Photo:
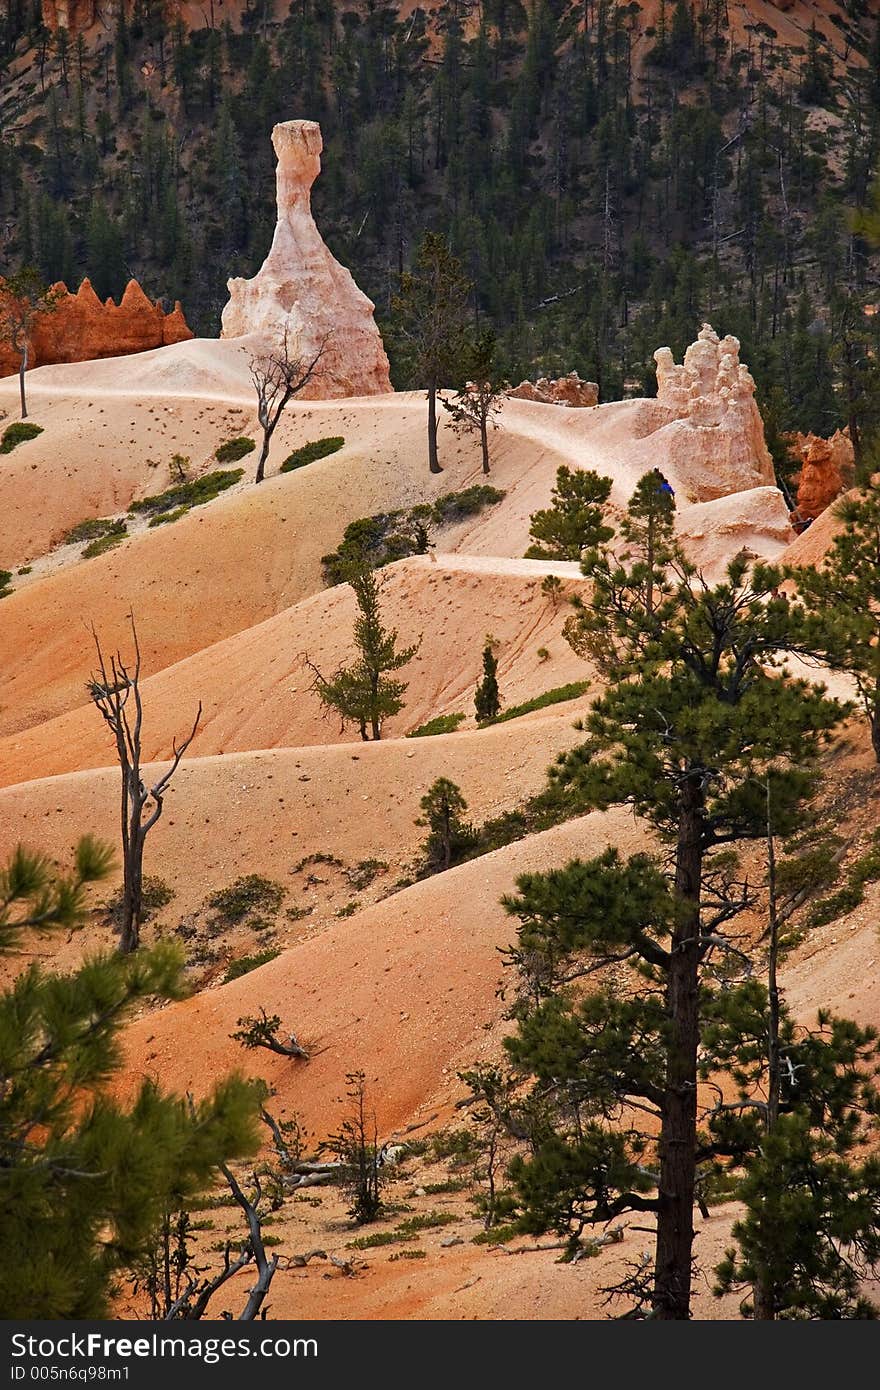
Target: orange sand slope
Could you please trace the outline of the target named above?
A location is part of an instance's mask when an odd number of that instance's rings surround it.
[[[414,558],[388,567],[382,574],[382,606],[386,623],[399,629],[401,645],[422,644],[406,671],[408,686],[405,709],[386,724],[385,736],[396,737],[442,713],[462,711],[473,725],[473,691],[480,673],[480,655],[487,632],[498,642],[500,684],[507,708],[550,688],[589,677],[590,669],[575,656],[561,634],[568,605],[550,600],[541,590],[541,579],[550,569],[564,576],[569,593],[584,585],[575,565],[448,556]],[[144,757],[158,760],[169,752],[173,737],[202,702],[203,717],[192,753],[199,757],[230,751],[360,739],[355,728],[340,732],[338,719],[328,718],[314,690],[310,659],[327,674],[353,656],[351,634],[356,605],[348,585],[326,590],[143,681],[143,694],[148,713],[144,733]],[[0,784],[107,764],[113,754],[112,743],[96,709],[88,703],[79,709],[0,740]],[[88,667],[82,666],[79,689],[82,696]]]

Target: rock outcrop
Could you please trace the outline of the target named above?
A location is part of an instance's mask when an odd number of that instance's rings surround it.
[[[754,398],[754,381],[746,366],[739,361],[739,340],[729,335],[721,340],[710,325],[704,324],[696,340],[685,352],[683,364],[677,365],[668,346],[654,352],[658,381],[657,402],[669,423],[664,429],[671,459],[689,479],[693,501],[701,501],[775,483],[773,464],[764,439],[763,423]]]
[[[837,430],[829,439],[811,434],[794,433],[788,437],[790,455],[800,463],[800,470],[795,479],[797,486],[797,510],[804,521],[816,518],[844,491],[852,485],[854,473],[854,449],[847,431]]]
[[[506,393],[513,398],[530,400],[550,404],[559,404],[575,408],[595,407],[598,403],[598,387],[596,383],[583,381],[575,370],[566,376],[558,379],[539,378],[535,383],[524,381]]]
[[[97,0],[42,0],[41,10],[43,23],[51,33],[57,33],[59,29],[65,28],[70,38],[75,38],[78,34],[92,26],[97,21]]]
[[[348,270],[338,263],[325,245],[313,219],[310,204],[310,189],[320,170],[321,132],[317,122],[298,120],[275,125],[271,137],[277,158],[277,223],[271,247],[259,272],[251,279],[232,278],[228,283],[230,297],[222,315],[222,338],[250,338],[255,350],[275,348],[287,330],[290,354],[309,359],[326,343],[319,373],[301,394],[303,398],[330,398],[391,392],[388,360],[373,315],[375,306],[358,288]]]
[[[101,302],[88,279],[84,279],[75,295],[63,283],[53,286],[57,296],[55,310],[38,317],[33,330],[29,365],[33,367],[127,355],[179,342],[193,337],[178,301],[170,313],[165,313],[159,302],[152,303],[137,282],[130,280],[118,305],[111,299]],[[7,344],[0,344],[0,376],[12,374],[19,369],[19,358]]]

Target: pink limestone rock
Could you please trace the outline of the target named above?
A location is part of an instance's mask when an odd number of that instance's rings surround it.
[[[682,365],[676,364],[668,346],[654,352],[658,381],[657,402],[668,419],[662,430],[670,464],[687,480],[691,501],[702,501],[775,484],[773,464],[764,439],[763,423],[754,397],[755,383],[746,366],[739,361],[739,340],[729,335],[721,339],[709,324],[703,325],[696,341],[687,348]]]
[[[252,279],[234,278],[228,281],[230,297],[222,315],[222,339],[248,339],[255,353],[278,347],[287,329],[290,354],[310,359],[327,339],[319,371],[302,393],[300,398],[321,399],[380,394],[392,391],[387,357],[373,315],[375,305],[358,288],[349,272],[330,254],[314,222],[310,205],[310,189],[319,172],[322,138],[318,123],[300,120],[276,124],[271,135],[277,158],[277,223],[271,247],[261,268]]]

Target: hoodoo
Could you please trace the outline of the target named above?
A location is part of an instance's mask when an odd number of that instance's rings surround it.
[[[135,280],[129,282],[118,305],[111,299],[102,303],[87,277],[74,294],[62,283],[55,284],[56,302],[54,311],[38,316],[32,333],[29,365],[33,367],[92,360],[138,353],[191,339],[193,335],[187,324],[180,303],[176,302],[172,311],[165,313],[159,301],[152,302]],[[6,343],[0,343],[0,377],[18,372],[20,361],[18,354]],[[0,298],[3,292],[0,280]]]
[[[747,367],[739,359],[740,342],[730,334],[721,340],[710,324],[703,324],[696,341],[687,348],[682,365],[676,364],[669,346],[654,352],[657,374],[657,402],[669,412],[676,439],[670,441],[671,454],[694,482],[694,500],[706,500],[755,487],[772,486],[775,482],[772,460],[765,442],[763,424],[754,396],[755,383]]]
[[[317,122],[298,120],[275,125],[271,137],[276,156],[277,223],[271,247],[261,268],[252,279],[234,278],[228,282],[230,297],[222,316],[222,338],[250,338],[268,348],[279,343],[287,329],[290,353],[309,359],[325,344],[318,374],[301,395],[314,399],[385,393],[392,391],[387,357],[373,315],[375,306],[358,288],[349,271],[332,256],[315,225],[310,206],[310,190],[320,170],[321,132]]]

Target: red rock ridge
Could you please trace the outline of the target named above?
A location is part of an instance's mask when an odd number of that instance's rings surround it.
[[[173,311],[165,314],[159,302],[153,304],[135,280],[129,282],[118,305],[111,299],[102,304],[87,277],[74,295],[62,283],[53,287],[59,295],[54,311],[39,317],[32,333],[30,367],[90,360],[131,354],[190,339],[194,336],[186,322],[180,302],[176,302]],[[19,356],[6,344],[0,344],[0,376],[9,375],[19,370]]]

